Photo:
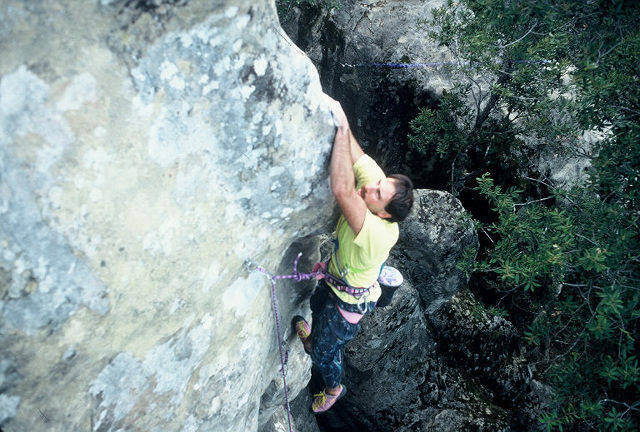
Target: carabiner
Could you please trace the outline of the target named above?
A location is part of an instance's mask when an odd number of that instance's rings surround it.
[[[368,309],[367,295],[366,294],[362,296],[362,298],[363,302],[360,301],[360,299],[358,300],[357,307],[359,312],[364,315],[365,314],[367,313]],[[364,308],[360,305],[363,304],[364,306]]]

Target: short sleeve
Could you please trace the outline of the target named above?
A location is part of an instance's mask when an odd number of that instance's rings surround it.
[[[356,178],[356,188],[358,189],[365,185],[376,182],[386,177],[382,169],[378,165],[370,156],[363,154],[356,162],[353,166],[355,178]]]

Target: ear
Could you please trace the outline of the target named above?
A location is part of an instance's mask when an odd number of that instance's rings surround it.
[[[384,209],[376,213],[377,216],[384,219],[388,219],[392,217],[392,215],[385,210]]]

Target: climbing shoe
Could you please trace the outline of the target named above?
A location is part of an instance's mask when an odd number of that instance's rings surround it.
[[[310,354],[310,342],[311,328],[303,317],[297,315],[293,317],[292,322],[293,331],[297,334],[303,344],[304,349],[307,354]]]
[[[346,388],[344,385],[340,385],[341,389],[339,394],[335,395],[329,394],[324,390],[320,393],[314,395],[314,399],[312,403],[312,411],[317,414],[325,412],[331,408],[336,402],[346,394]]]
[[[393,267],[385,265],[382,269],[378,278],[378,282],[382,285],[389,287],[396,287],[400,286],[403,282],[403,277],[399,270]]]

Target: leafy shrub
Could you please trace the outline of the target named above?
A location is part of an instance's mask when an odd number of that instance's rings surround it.
[[[581,430],[632,431],[640,429],[640,184],[640,37],[638,22],[640,3],[617,0],[586,2],[579,1],[463,0],[438,10],[429,24],[436,42],[448,47],[461,64],[450,68],[458,83],[435,108],[425,108],[411,123],[410,146],[425,158],[434,156],[449,163],[452,190],[465,191],[463,201],[471,196],[482,245],[475,263],[470,254],[461,266],[473,274],[474,289],[492,293],[492,307],[504,308],[522,332],[541,378],[554,386],[555,404],[540,419],[548,430]],[[531,169],[529,149],[520,137],[527,136],[545,149],[571,149],[583,130],[595,130],[607,137],[592,148],[588,183],[563,191]],[[480,85],[479,77],[494,77],[489,87]],[[472,101],[470,110],[460,101]]]
[[[464,118],[468,111],[467,107],[455,94],[445,94],[440,101],[440,105],[437,109],[429,108],[421,109],[419,115],[410,122],[410,128],[411,132],[408,137],[408,145],[424,157],[434,153],[441,159],[449,158],[465,152],[467,146],[465,132],[457,124],[458,118]]]

